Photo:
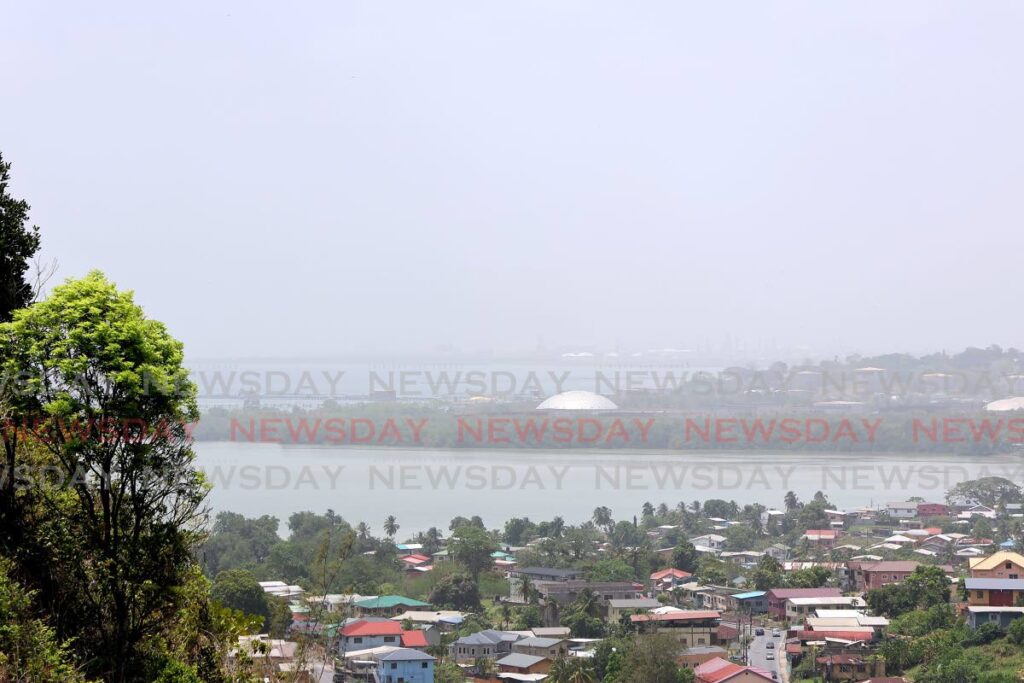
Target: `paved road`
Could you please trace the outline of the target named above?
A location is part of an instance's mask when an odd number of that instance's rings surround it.
[[[778,657],[784,656],[784,637],[772,637],[770,629],[765,629],[765,635],[761,636],[754,635],[749,647],[748,656],[750,665],[778,674]],[[771,660],[767,659],[769,652],[775,657]],[[775,647],[770,649],[766,646],[771,642]]]

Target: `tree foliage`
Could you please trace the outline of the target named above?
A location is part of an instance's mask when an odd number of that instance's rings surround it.
[[[0,322],[10,321],[12,312],[29,304],[33,295],[32,287],[26,276],[30,268],[31,260],[40,247],[40,238],[38,228],[27,226],[30,206],[25,201],[12,197],[8,191],[11,163],[5,162],[0,152]]]

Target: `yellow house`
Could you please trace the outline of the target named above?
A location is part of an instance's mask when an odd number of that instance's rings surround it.
[[[1024,578],[1024,556],[1015,552],[1005,551],[1000,551],[988,557],[982,558],[973,558],[969,560],[970,573],[972,578],[1010,579],[1019,579]]]

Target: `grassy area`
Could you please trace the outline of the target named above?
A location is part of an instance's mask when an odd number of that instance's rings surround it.
[[[994,675],[1001,674],[1012,677],[1017,680],[1024,680],[1024,650],[1017,646],[1005,640],[1000,640],[990,644],[969,649],[973,652],[978,652],[986,663],[985,673]],[[919,666],[908,670],[903,675],[911,681],[917,680],[921,667]]]

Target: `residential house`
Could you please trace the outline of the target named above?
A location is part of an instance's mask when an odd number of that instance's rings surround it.
[[[403,569],[407,571],[430,571],[432,568],[432,559],[428,556],[420,554],[408,554],[398,557],[403,566]]]
[[[669,590],[685,583],[693,576],[691,573],[675,568],[667,568],[653,573],[649,576],[654,590]]]
[[[397,544],[395,547],[399,556],[403,556],[422,553],[424,548],[423,544],[413,543],[408,543],[406,544]]]
[[[422,651],[404,648],[400,648],[394,651],[377,656],[376,677],[376,683],[434,683],[434,658]]]
[[[557,638],[568,639],[570,635],[570,627],[557,626],[555,627],[535,627],[530,630],[531,634],[536,637]]]
[[[410,631],[403,630],[401,623],[390,620],[369,618],[353,620],[349,622],[338,631],[338,649],[341,654],[353,651],[385,646],[413,648],[426,648],[429,644],[423,631],[414,629]]]
[[[909,502],[895,502],[887,503],[886,507],[886,511],[889,516],[896,519],[905,519],[917,517],[918,513],[918,503],[911,501]]]
[[[533,587],[541,599],[552,599],[560,605],[565,605],[574,601],[584,589],[588,589],[594,593],[602,605],[606,605],[609,600],[616,599],[634,599],[643,597],[643,586],[629,582],[595,582],[574,580],[557,582],[539,581],[534,583]]]
[[[827,681],[860,681],[867,677],[885,675],[885,661],[883,657],[857,654],[830,654],[817,657],[815,661],[818,669]]]
[[[722,613],[712,610],[683,610],[659,614],[634,615],[629,619],[643,632],[673,635],[684,647],[716,645],[721,644],[718,634]]]
[[[568,651],[568,640],[556,638],[530,637],[519,640],[512,643],[512,652],[515,653],[545,657],[553,660],[567,655]]]
[[[872,562],[850,561],[848,565],[850,572],[849,578],[851,585],[851,589],[857,592],[864,592],[894,583],[900,583],[908,577],[920,564],[915,561],[884,561]],[[953,567],[944,564],[941,568],[948,574],[953,574]]]
[[[409,621],[421,627],[433,627],[441,631],[452,631],[465,621],[465,616],[462,612],[449,610],[433,611],[409,610],[390,618],[391,620],[399,622]]]
[[[929,503],[925,502],[917,504],[917,516],[922,517],[938,517],[947,516],[949,513],[949,506],[941,503]]]
[[[696,646],[687,648],[677,659],[679,666],[683,668],[694,669],[700,665],[714,658],[728,659],[728,650],[720,646]]]
[[[717,553],[724,549],[727,540],[726,537],[716,534],[705,534],[688,540],[699,552],[703,548],[705,552],[710,552]]]
[[[707,661],[694,669],[694,677],[695,683],[763,683],[773,681],[770,672],[756,667],[740,665],[720,657],[716,657]]]
[[[835,587],[824,587],[820,588],[777,588],[769,590],[766,595],[768,612],[774,619],[783,620],[787,618],[787,600],[799,597],[838,597],[842,595],[841,590]]]
[[[545,657],[516,653],[513,653],[502,658],[496,661],[496,665],[501,673],[523,674],[547,674],[550,669],[552,664],[552,660]]]
[[[974,558],[967,560],[971,576],[975,578],[1012,579],[1018,579],[1024,577],[1024,557],[1016,552],[1000,551],[988,557],[982,558]]]
[[[988,519],[996,519],[997,513],[995,509],[984,505],[974,505],[958,514],[958,519],[963,520],[969,520],[976,516],[984,517]]]
[[[645,612],[663,606],[658,600],[650,598],[635,598],[633,599],[612,599],[608,601],[608,609],[607,618],[609,622],[617,622],[624,613],[631,611],[641,611]]]
[[[582,570],[574,569],[549,568],[543,567],[517,567],[510,570],[508,575],[511,580],[521,579],[521,577],[525,576],[534,581],[566,581],[578,579],[582,577],[584,573]]]
[[[528,579],[535,589],[539,583],[567,582],[579,580],[583,575],[582,570],[536,567],[520,567],[516,566],[510,568],[508,573],[509,587],[509,602],[526,603],[523,593],[523,578]]]
[[[784,544],[776,543],[765,549],[765,554],[770,556],[780,562],[787,560],[789,558],[790,548]]]
[[[769,509],[761,513],[760,520],[762,529],[767,529],[772,520],[779,522],[785,518],[786,513],[783,511],[775,509]]]
[[[451,644],[450,649],[451,656],[459,661],[473,661],[480,657],[494,659],[502,657],[512,652],[512,644],[524,637],[518,633],[487,629],[479,632],[458,638]]]
[[[749,591],[735,594],[728,597],[727,601],[728,611],[739,612],[747,614],[765,614],[768,610],[767,591]]]
[[[834,546],[841,532],[835,529],[807,529],[801,538],[806,540],[813,546],[821,548],[830,548]]]
[[[367,616],[390,617],[395,616],[409,609],[430,607],[429,603],[397,595],[387,595],[356,601],[354,605],[357,616]]]
[[[1024,603],[1024,579],[972,578],[964,579],[969,605],[984,606],[1017,606]]]
[[[853,596],[843,596],[824,596],[792,597],[787,599],[785,604],[786,614],[786,619],[791,622],[800,621],[813,614],[819,609],[854,609],[866,607],[866,602],[861,598]]]
[[[970,605],[967,609],[967,624],[970,628],[974,629],[991,622],[1005,629],[1015,620],[1024,616],[1024,607],[1010,606],[990,606]]]

